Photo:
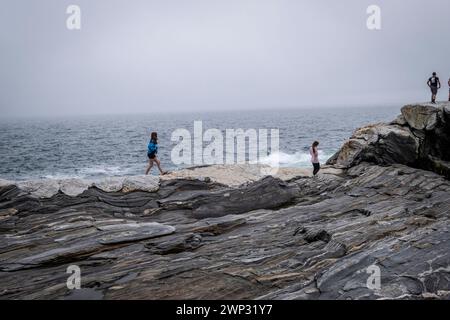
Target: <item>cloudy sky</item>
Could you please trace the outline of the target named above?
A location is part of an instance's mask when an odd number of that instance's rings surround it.
[[[380,104],[397,104],[427,100],[429,95],[425,82],[433,70],[438,71],[445,86],[450,75],[450,44],[448,40],[450,28],[450,1],[445,0],[137,0],[2,0],[0,12],[0,113],[4,116],[91,113],[151,112],[205,110],[266,109],[356,105],[373,107]],[[80,5],[82,28],[78,32],[66,29],[66,7],[71,4]],[[368,31],[366,8],[372,4],[380,5],[382,12],[382,30]],[[448,89],[443,89],[440,98],[446,99]]]

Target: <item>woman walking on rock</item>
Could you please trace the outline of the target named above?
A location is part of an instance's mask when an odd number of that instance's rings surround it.
[[[148,174],[152,168],[155,162],[157,166],[162,176],[163,175],[168,173],[162,170],[160,165],[160,161],[157,157],[158,147],[158,139],[157,134],[156,132],[152,132],[150,141],[148,145],[148,150],[147,154],[149,159],[149,163],[145,174],[148,175]]]

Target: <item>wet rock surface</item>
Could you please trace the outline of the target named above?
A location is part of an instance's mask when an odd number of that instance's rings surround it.
[[[220,181],[220,167],[210,168],[213,178],[208,178],[208,169],[203,169],[201,177],[196,178],[199,171],[194,170],[163,178],[113,178],[95,182],[41,181],[32,183],[13,183],[0,180],[0,299],[450,299],[450,184],[444,175],[396,163],[395,141],[410,141],[402,152],[421,149],[423,142],[409,135],[414,129],[405,123],[414,121],[416,127],[430,127],[425,115],[415,118],[408,116],[395,120],[406,124],[381,125],[360,131],[357,143],[369,142],[356,154],[349,148],[347,158],[340,154],[341,159],[352,159],[343,170],[332,168],[315,178],[294,170],[285,171],[277,177],[260,177],[256,167],[248,174],[256,177],[243,184],[237,184],[235,179]],[[66,285],[68,277],[67,268],[76,264],[81,270],[81,290],[69,290]],[[373,266],[379,267],[381,286],[375,288],[367,285]],[[387,150],[383,164],[375,164],[367,151],[382,154]],[[382,148],[376,135],[391,142]],[[227,168],[225,176],[233,174],[233,169]],[[242,167],[236,167],[236,175],[243,171]],[[431,131],[436,133],[439,123]]]

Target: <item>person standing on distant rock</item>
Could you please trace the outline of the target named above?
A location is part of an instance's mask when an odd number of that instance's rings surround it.
[[[145,173],[147,176],[153,166],[153,163],[156,163],[157,166],[162,176],[163,175],[168,173],[162,170],[160,165],[160,161],[157,157],[158,147],[158,139],[157,134],[156,132],[152,132],[150,141],[148,145],[148,152],[147,154],[149,159],[149,163]]]
[[[313,171],[313,176],[316,176],[320,169],[320,164],[318,156],[318,150],[319,142],[315,140],[310,149],[311,159],[311,161],[313,165],[314,170]]]
[[[439,78],[436,73],[437,72],[433,72],[431,79],[430,77],[427,83],[431,90],[432,94],[431,103],[435,104],[436,102],[436,98],[438,91],[441,87],[441,84]]]

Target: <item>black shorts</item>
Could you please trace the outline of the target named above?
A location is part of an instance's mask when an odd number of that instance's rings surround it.
[[[316,175],[320,170],[320,163],[313,163],[313,169],[314,167],[313,174],[314,175]]]
[[[438,87],[436,87],[432,86],[431,89],[432,94],[435,95],[438,93]]]
[[[156,153],[152,152],[153,153],[148,153],[148,158],[152,160],[156,158]]]

